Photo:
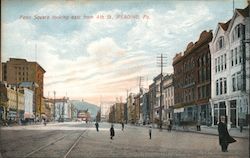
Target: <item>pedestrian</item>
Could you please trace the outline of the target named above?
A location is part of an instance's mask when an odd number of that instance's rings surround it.
[[[152,132],[152,127],[150,125],[149,130],[149,137],[151,140]]]
[[[200,125],[201,127],[200,122],[200,120],[198,120],[197,123],[197,131],[201,131]]]
[[[240,130],[241,134],[243,130],[243,122],[244,120],[243,119],[239,119]]]
[[[110,139],[114,139],[113,138],[115,135],[115,133],[113,125],[111,125],[110,132]]]
[[[219,141],[219,143],[221,147],[222,152],[228,152],[227,147],[228,149],[228,144],[231,143],[236,142],[236,140],[230,136],[228,131],[227,128],[227,124],[225,122],[225,116],[221,116],[220,119],[220,121],[218,125]]]
[[[169,131],[171,132],[173,124],[173,122],[171,118],[169,121]]]
[[[44,117],[43,121],[45,127],[46,125],[46,119]]]
[[[124,123],[122,121],[122,132],[124,129]]]
[[[97,133],[99,130],[99,126],[98,122],[95,123],[96,129]]]

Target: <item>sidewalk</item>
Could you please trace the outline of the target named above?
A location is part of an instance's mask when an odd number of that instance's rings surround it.
[[[182,126],[175,126],[174,125],[173,130],[177,131],[181,131],[197,133],[201,134],[218,135],[218,131],[217,127],[211,127],[205,126],[201,126],[201,131],[197,131],[196,127],[187,127],[183,128]],[[234,128],[232,128],[228,130],[230,135],[237,138],[242,138],[249,139],[249,128],[244,128],[241,134],[240,129]]]

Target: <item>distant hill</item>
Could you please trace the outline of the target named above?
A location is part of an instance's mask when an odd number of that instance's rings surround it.
[[[98,106],[87,102],[75,100],[71,100],[70,102],[72,103],[77,110],[88,110],[88,111],[90,114],[92,119],[96,119],[95,118],[97,114],[97,113],[100,109]]]

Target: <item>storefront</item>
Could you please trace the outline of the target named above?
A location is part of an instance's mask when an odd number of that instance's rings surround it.
[[[14,109],[10,108],[8,112],[8,117],[7,115],[8,120],[15,121],[16,121],[16,118],[17,114],[16,109]]]
[[[213,126],[216,126],[220,120],[219,121],[220,116],[226,116],[226,121],[229,129],[230,128],[236,128],[242,125],[244,126],[248,126],[249,109],[248,108],[248,100],[247,98],[239,97],[235,97],[224,101],[215,101],[211,103],[212,112]]]
[[[211,108],[210,104],[204,104],[206,105],[202,105],[198,106],[201,108],[197,110],[199,110],[200,118],[199,117],[201,125],[204,125],[211,126],[212,122]]]

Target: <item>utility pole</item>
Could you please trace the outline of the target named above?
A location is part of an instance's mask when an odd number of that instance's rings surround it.
[[[19,105],[18,100],[19,100],[18,95],[19,91],[18,93],[18,88],[19,86],[18,85],[20,84],[16,83],[16,120],[19,125],[19,114],[18,105],[19,107],[18,103]]]
[[[157,57],[158,61],[160,58],[160,63],[157,64],[160,64],[161,69],[160,78],[160,105],[159,120],[159,126],[161,130],[162,128],[162,103],[163,99],[162,96],[163,98],[162,94],[163,82],[162,84],[163,76],[163,67],[167,66],[165,65],[167,64],[163,62],[163,58],[164,59],[168,58],[165,56],[164,57],[162,53],[160,57]]]
[[[62,122],[64,122],[64,118],[65,110],[64,112],[65,108],[64,105],[65,107],[65,97],[63,97],[63,101],[62,114]]]
[[[56,119],[56,112],[55,99],[56,91],[52,92],[54,93],[54,122]]]
[[[125,109],[126,107],[125,112],[126,124],[128,123],[128,89],[126,89],[127,95],[126,102],[126,106]]]

